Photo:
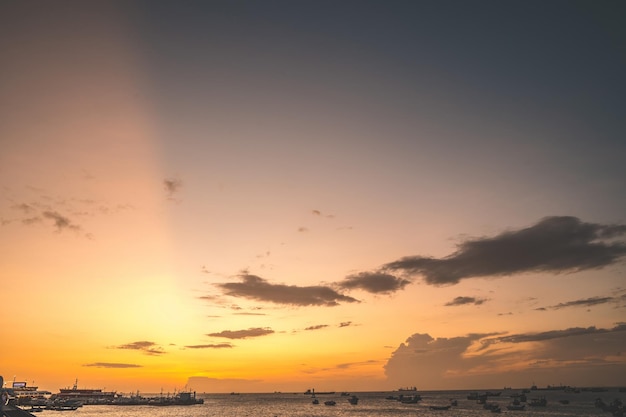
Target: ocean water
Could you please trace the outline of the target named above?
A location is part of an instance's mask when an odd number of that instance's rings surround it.
[[[475,401],[466,399],[471,391],[421,391],[422,400],[416,404],[403,404],[397,401],[384,399],[389,395],[398,395],[398,393],[380,392],[352,393],[360,399],[358,405],[351,405],[346,397],[339,394],[319,395],[320,405],[312,404],[311,397],[302,393],[246,394],[231,395],[227,394],[199,394],[205,401],[202,405],[157,407],[153,406],[120,406],[102,405],[84,406],[75,411],[53,411],[47,410],[33,415],[44,417],[54,417],[58,415],[65,417],[242,417],[250,416],[287,417],[333,417],[424,416],[422,417],[458,416],[462,417],[498,415],[486,409]],[[595,406],[595,399],[600,398],[607,404],[618,398],[626,404],[626,393],[613,389],[606,392],[598,392],[584,391],[580,393],[546,390],[531,391],[527,396],[528,400],[545,396],[548,402],[547,407],[531,407],[527,405],[525,411],[516,411],[506,410],[506,406],[512,401],[511,395],[519,393],[519,390],[502,390],[499,397],[489,397],[489,402],[499,404],[502,409],[501,415],[528,417],[602,416],[611,417],[611,413],[603,411]],[[459,404],[446,411],[430,410],[429,405],[449,405],[451,399],[456,399]],[[323,402],[330,399],[335,400],[337,404],[333,406],[326,406]],[[569,404],[562,404],[559,400],[569,400]]]

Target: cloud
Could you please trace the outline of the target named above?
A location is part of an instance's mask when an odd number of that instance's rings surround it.
[[[498,334],[473,334],[452,338],[434,338],[428,334],[417,333],[411,336],[394,351],[384,368],[389,382],[398,385],[418,384],[427,386],[432,389],[455,387],[468,389],[476,386],[527,385],[530,380],[542,385],[552,384],[556,375],[572,385],[617,385],[621,383],[626,366],[626,323],[618,323],[612,328],[606,329],[594,327],[559,329],[506,335]]]
[[[528,272],[544,272],[561,273],[602,268],[617,262],[626,255],[626,243],[614,240],[626,234],[626,225],[606,225],[582,222],[577,217],[556,216],[545,218],[528,228],[502,233],[496,236],[468,240],[458,245],[458,250],[449,256],[441,259],[419,256],[405,257],[382,266],[384,271],[402,271],[408,274],[422,275],[428,284],[436,285],[457,284],[460,280],[473,277],[496,277]]]
[[[303,233],[308,232],[309,229],[305,227],[299,227],[298,230],[298,232]]]
[[[174,194],[178,193],[182,186],[183,185],[181,180],[177,178],[167,178],[163,180],[163,185],[168,197],[168,199],[172,199],[174,195]]]
[[[73,230],[77,231],[80,230],[80,226],[76,225],[77,224],[72,223],[70,219],[54,211],[43,211],[43,217],[53,220],[55,226],[59,232],[65,229]]]
[[[101,362],[97,362],[95,363],[85,364],[81,366],[88,367],[109,368],[123,369],[128,368],[139,368],[143,366],[135,364],[113,363]]]
[[[556,310],[564,308],[575,307],[588,307],[605,304],[612,303],[616,303],[622,301],[626,297],[622,296],[623,297],[592,297],[584,299],[574,300],[562,303],[557,304],[552,306],[537,308],[536,310],[544,311],[548,309]]]
[[[311,211],[313,215],[323,217],[321,216],[331,219],[335,217],[335,215],[331,214],[323,214],[320,210],[314,209]]]
[[[251,329],[231,331],[233,330],[225,330],[220,332],[207,334],[208,336],[215,337],[220,337],[232,339],[246,339],[246,338],[263,336],[275,333],[273,329],[267,328],[249,328]]]
[[[535,333],[514,334],[493,339],[493,342],[502,343],[502,342],[517,343],[543,341],[560,338],[566,338],[574,336],[601,334],[609,332],[626,331],[626,325],[621,324],[611,329],[599,329],[594,326],[592,326],[585,328],[575,327],[561,330],[557,330]]]
[[[319,330],[324,328],[329,327],[328,325],[324,324],[320,325],[316,325],[307,327],[303,330]]]
[[[360,289],[372,293],[376,293],[389,294],[403,289],[410,281],[388,274],[379,272],[362,272],[347,277],[342,281],[338,283],[338,286],[343,289]]]
[[[461,296],[457,297],[453,300],[445,304],[445,306],[457,306],[469,304],[480,305],[487,301],[486,299],[475,298],[473,297],[472,297]]]
[[[346,321],[348,322],[341,322],[339,325],[340,329],[342,327],[347,327],[352,325],[352,322],[350,321]]]
[[[193,345],[189,345],[185,346],[185,348],[192,349],[216,349],[229,348],[233,348],[234,346],[230,343],[221,343],[217,344],[211,344]]]
[[[137,350],[142,352],[148,355],[160,355],[166,353],[163,348],[157,345],[156,343],[148,341],[139,341],[121,345],[113,347],[116,349],[129,350]]]
[[[23,212],[27,214],[29,214],[35,210],[33,206],[29,204],[25,203],[19,203],[21,204],[16,204],[11,207],[11,208],[22,211]]]
[[[301,287],[293,285],[275,284],[270,284],[266,280],[254,275],[244,274],[240,276],[242,282],[230,283],[221,283],[216,285],[223,290],[226,295],[279,304],[302,306],[334,306],[339,305],[339,302],[359,302],[356,299],[339,293],[327,286],[311,286]]]

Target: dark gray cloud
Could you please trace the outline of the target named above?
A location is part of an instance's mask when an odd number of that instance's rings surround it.
[[[344,280],[338,283],[339,288],[350,290],[355,289],[360,289],[372,293],[379,293],[386,294],[395,292],[403,289],[410,281],[385,273],[379,272],[363,272],[347,276]]]
[[[301,287],[293,285],[276,284],[272,284],[261,278],[254,275],[244,274],[240,276],[242,281],[234,283],[221,283],[216,285],[223,290],[226,295],[250,299],[278,304],[302,306],[334,306],[339,305],[339,302],[359,302],[356,299],[339,293],[330,287],[324,286],[311,286]]]
[[[133,342],[126,344],[116,346],[112,347],[116,349],[131,350],[136,350],[148,355],[160,355],[166,353],[160,346],[153,342],[147,341],[136,341],[138,342]]]
[[[527,272],[543,272],[560,273],[602,268],[617,262],[626,255],[626,243],[616,240],[626,234],[626,225],[607,225],[582,222],[577,217],[556,216],[545,218],[528,228],[502,233],[496,236],[468,240],[458,245],[458,250],[449,256],[441,259],[419,256],[408,256],[383,266],[383,271],[401,271],[408,274],[422,275],[428,284],[438,285],[455,284],[462,279],[474,277],[495,277]]]
[[[329,327],[329,326],[325,324],[320,324],[322,325],[316,325],[307,327],[303,330],[318,330]]]
[[[232,339],[244,339],[252,337],[256,337],[269,335],[275,333],[273,329],[267,328],[248,328],[250,329],[232,331],[234,330],[225,330],[220,332],[207,334],[208,336],[215,337],[220,337]]]
[[[68,218],[60,214],[55,211],[44,211],[42,214],[44,218],[53,220],[54,224],[56,228],[59,232],[67,229],[76,231],[80,230],[80,226],[75,224]]]
[[[128,368],[139,368],[143,367],[140,365],[136,365],[132,363],[121,363],[101,362],[96,362],[92,363],[87,363],[82,366],[85,366],[97,368],[115,368],[119,369]]]
[[[346,321],[348,322],[341,322],[339,325],[339,327],[347,327],[352,325],[352,322],[350,321]]]
[[[109,368],[116,368],[120,369],[129,368],[139,368],[143,366],[141,365],[133,364],[117,363],[97,362],[95,363],[85,364],[81,366],[88,367]]]
[[[233,348],[234,346],[230,343],[221,343],[217,344],[211,344],[193,345],[189,345],[185,346],[185,348],[192,349],[216,349],[229,348]]]
[[[453,300],[445,304],[445,306],[457,306],[469,304],[478,305],[480,305],[487,301],[486,299],[476,298],[474,297],[460,296],[458,297],[457,297]]]

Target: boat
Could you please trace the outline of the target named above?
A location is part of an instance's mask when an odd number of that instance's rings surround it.
[[[150,400],[147,405],[162,406],[166,406],[177,405],[175,406],[189,405],[204,404],[204,399],[196,398],[196,392],[182,391],[173,396],[169,396],[165,397],[161,396],[160,397],[156,397]]]
[[[536,398],[532,398],[529,404],[529,406],[537,407],[538,406],[543,407],[547,406],[547,401],[544,395],[543,397]]]
[[[409,396],[405,396],[401,395],[399,396],[398,401],[399,401],[404,404],[412,404],[417,403],[422,400],[421,395],[417,394],[416,394]]]
[[[82,402],[77,400],[69,399],[57,399],[52,400],[47,404],[45,408],[46,410],[61,411],[74,411],[83,406]]]
[[[315,391],[315,389],[308,389],[303,393],[306,395],[330,395],[335,394],[335,391],[319,392]]]
[[[521,411],[525,410],[525,404],[510,404],[507,406],[507,410],[516,411]]]
[[[8,390],[10,395],[15,399],[17,405],[44,405],[47,399],[52,393],[49,391],[39,390],[37,386],[28,386],[27,382],[17,381],[13,381],[12,388]]]
[[[329,400],[324,402],[324,404],[327,406],[335,406],[336,404],[337,403],[333,400]]]
[[[77,378],[72,388],[61,388],[58,393],[54,394],[49,398],[52,400],[75,400],[84,405],[107,404],[112,402],[116,396],[116,391],[104,391],[100,389],[78,389],[78,382]]]
[[[357,396],[353,395],[348,400],[348,402],[353,405],[357,405],[359,400]]]
[[[319,400],[317,398],[313,398],[312,403],[313,404],[317,405],[318,403],[319,405]]]

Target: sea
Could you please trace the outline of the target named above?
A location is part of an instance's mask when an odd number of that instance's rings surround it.
[[[419,391],[422,400],[414,404],[404,404],[396,400],[387,399],[388,396],[397,396],[399,392],[355,392],[349,394],[358,396],[358,404],[354,405],[350,404],[346,395],[341,393],[318,395],[319,404],[313,404],[311,396],[302,393],[232,394],[197,394],[205,400],[203,404],[184,406],[134,406],[92,405],[84,406],[74,411],[59,411],[45,410],[34,415],[45,417],[63,416],[68,417],[259,417],[354,417],[408,416],[439,417],[452,416],[467,417],[496,415],[475,400],[467,399],[472,391]],[[510,389],[500,390],[500,395],[488,397],[488,403],[497,403],[502,409],[501,414],[523,417],[596,416],[612,417],[612,413],[604,411],[595,405],[596,399],[602,399],[607,405],[617,399],[626,405],[626,392],[613,388],[603,392],[591,391],[571,392],[560,390],[534,390],[526,394],[529,403],[534,398],[546,397],[547,403],[545,407],[532,407],[527,405],[525,411],[514,411],[506,409],[516,394],[521,394],[520,390]],[[456,400],[457,405],[445,410],[431,410],[430,406],[450,405],[452,400]],[[331,406],[323,404],[329,400],[334,400],[337,405]]]

